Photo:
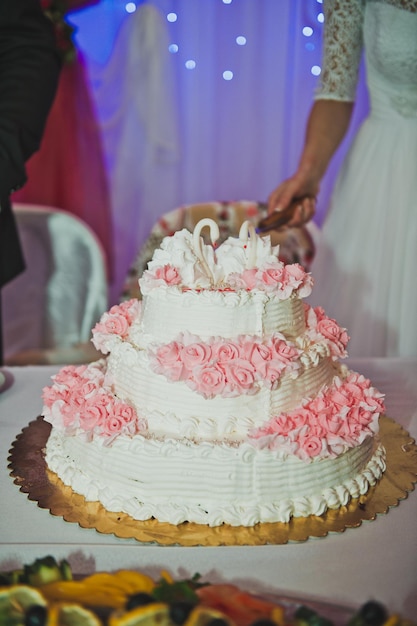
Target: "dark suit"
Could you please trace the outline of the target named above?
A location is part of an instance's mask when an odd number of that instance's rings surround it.
[[[57,83],[60,63],[56,47],[52,24],[43,14],[38,0],[0,0],[0,288],[24,269],[24,264],[17,231],[10,205],[9,196],[12,191],[22,186],[26,180],[25,161],[38,149],[49,109],[52,103]]]

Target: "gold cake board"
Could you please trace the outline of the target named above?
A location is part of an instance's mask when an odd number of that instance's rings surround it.
[[[163,545],[200,546],[285,544],[291,541],[301,542],[313,537],[324,537],[330,533],[339,533],[348,528],[359,527],[364,520],[374,520],[378,514],[386,514],[390,507],[396,506],[412,491],[417,480],[417,447],[413,439],[398,423],[383,415],[380,419],[380,436],[387,453],[387,468],[381,480],[365,495],[336,510],[330,510],[322,516],[311,516],[303,518],[292,518],[289,523],[260,523],[251,528],[225,525],[212,528],[208,526],[185,522],[177,526],[155,520],[138,521],[123,513],[107,512],[99,502],[89,502],[62,483],[58,477],[47,469],[43,454],[43,450],[49,435],[51,426],[40,417],[28,424],[15,439],[10,450],[9,463],[10,474],[22,492],[28,495],[29,500],[36,501],[40,508],[49,509],[50,513],[85,528],[91,528],[105,534],[113,534],[120,538],[133,538],[140,542],[151,542]]]

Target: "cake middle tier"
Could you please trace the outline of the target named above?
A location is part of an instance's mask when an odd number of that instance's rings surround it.
[[[152,291],[143,298],[141,315],[131,328],[130,337],[133,343],[142,346],[152,341],[164,342],[169,341],[182,332],[186,331],[204,338],[217,335],[227,339],[246,334],[261,336],[275,332],[283,333],[287,339],[294,339],[305,331],[305,317],[303,301],[295,294],[283,301],[276,295],[256,290],[222,291],[209,290],[201,291],[183,291],[176,288],[166,288],[162,287]]]
[[[305,364],[295,378],[292,372],[283,374],[277,387],[273,389],[261,385],[258,391],[252,395],[239,395],[232,397],[217,396],[212,398],[207,398],[193,390],[183,381],[172,382],[162,375],[154,373],[151,368],[147,352],[136,348],[126,341],[116,346],[108,358],[107,383],[118,397],[134,406],[139,416],[146,419],[149,432],[156,436],[170,436],[177,439],[212,440],[243,440],[247,435],[249,429],[258,427],[271,418],[301,405],[302,401],[316,396],[322,387],[331,385],[335,376],[340,374],[341,366],[324,355],[317,358],[315,364],[310,362],[306,353]]]

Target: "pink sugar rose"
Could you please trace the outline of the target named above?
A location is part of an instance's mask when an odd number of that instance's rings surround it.
[[[169,366],[175,363],[180,360],[180,355],[183,347],[182,344],[175,341],[168,344],[158,347],[156,351],[156,357],[161,364],[165,366]]]
[[[239,347],[234,343],[230,341],[224,340],[226,341],[216,342],[212,345],[212,354],[214,359],[221,363],[227,362],[240,357]]]
[[[258,365],[257,370],[264,380],[272,390],[277,388],[280,378],[285,367],[284,363],[278,359],[272,359],[267,361],[262,365],[260,362]]]
[[[141,302],[134,298],[126,301],[124,301],[119,304],[112,307],[109,312],[111,314],[123,315],[127,320],[130,325],[134,319],[138,314],[140,310],[141,306]]]
[[[280,361],[287,366],[292,365],[294,361],[299,357],[300,351],[294,346],[289,343],[279,335],[274,335],[271,339],[270,343],[272,358],[276,359]]]
[[[249,393],[252,389],[255,393],[254,385],[255,381],[255,369],[251,363],[247,360],[239,358],[234,360],[234,361],[223,364],[227,386],[229,390],[239,393]]]
[[[129,323],[125,316],[121,314],[111,314],[113,315],[104,316],[103,323],[104,328],[104,332],[117,335],[123,338],[127,336],[129,329]]]
[[[345,329],[341,328],[336,321],[330,318],[325,318],[318,321],[317,326],[317,330],[320,334],[331,342],[330,348],[334,356],[345,356],[345,351],[349,338]]]
[[[79,388],[72,390],[66,395],[65,400],[66,407],[67,405],[70,410],[79,411],[84,404],[86,400],[84,396],[80,392]]]
[[[181,343],[175,342],[171,342],[171,343],[164,345],[158,347],[154,350],[149,351],[149,359],[152,370],[157,373],[165,375],[171,379],[171,375],[170,372],[176,372],[176,374],[172,374],[172,380],[179,380],[184,367],[180,359],[180,354],[183,347]]]
[[[193,390],[207,398],[212,398],[223,393],[225,386],[225,375],[223,369],[216,363],[212,364],[207,364],[196,367],[193,372],[193,377],[186,380],[186,384]]]
[[[113,436],[116,434],[120,434],[123,430],[125,424],[123,418],[116,416],[112,413],[113,414],[109,415],[102,425],[102,431],[103,435],[108,436]]]
[[[258,270],[257,275],[258,278],[262,283],[266,290],[275,290],[280,288],[284,285],[285,281],[285,276],[284,263],[279,262],[275,264],[266,264]]]
[[[167,264],[162,267],[155,268],[154,274],[155,278],[164,282],[168,285],[176,285],[181,283],[181,279],[178,269],[169,264]]]
[[[317,407],[317,420],[318,422],[325,432],[336,434],[338,433],[341,427],[342,421],[339,415],[333,411],[333,407],[325,406],[327,407]]]
[[[95,397],[88,399],[85,403],[80,419],[80,425],[85,431],[92,430],[97,427],[101,427],[104,423],[108,414],[108,405],[111,399],[103,394],[104,398],[99,398],[98,393]]]
[[[126,424],[136,421],[136,413],[133,407],[123,402],[116,402],[114,406],[114,415],[121,418]]]
[[[300,436],[298,441],[299,445],[298,455],[302,458],[312,459],[317,456],[319,456],[322,451],[323,445],[322,439],[318,436],[307,433],[307,434]]]
[[[289,264],[285,266],[285,284],[291,287],[291,291],[298,290],[300,296],[305,297],[309,296],[312,290],[313,281],[311,277],[304,269],[301,265],[297,264]]]
[[[74,426],[78,426],[80,417],[80,407],[62,402],[59,401],[52,406],[56,409],[59,405],[60,408],[62,423],[65,429],[70,428]]]
[[[244,285],[247,290],[253,290],[257,285],[257,269],[246,269],[242,272],[241,276],[242,282],[243,280]]]
[[[50,386],[48,387],[44,387],[42,391],[42,398],[45,405],[49,408],[50,408],[55,401],[59,398],[62,397],[62,392],[58,390],[56,386]]]
[[[297,428],[297,425],[290,415],[284,413],[274,418],[268,422],[267,432],[272,434],[273,433],[284,435],[286,435],[293,431]]]
[[[78,367],[74,366],[68,366],[63,368],[52,378],[55,384],[63,385],[68,388],[74,387],[78,385],[82,374],[85,370],[85,366]]]
[[[285,283],[290,285],[295,288],[299,287],[305,279],[306,273],[303,267],[296,263],[294,264],[289,264],[284,267],[284,271]]]
[[[88,380],[84,380],[86,381],[82,383],[79,388],[79,392],[82,397],[85,398],[89,397],[89,396],[97,391],[97,385],[94,381]]]
[[[158,347],[155,353],[150,353],[149,358],[151,367],[155,373],[165,375],[170,381],[176,381],[183,380],[186,375],[185,369],[180,357],[183,346],[181,343],[173,341],[173,342]]]
[[[242,357],[250,361],[256,370],[263,371],[265,366],[265,363],[271,360],[271,351],[270,347],[264,344],[258,342],[254,342],[252,339],[248,341],[244,341],[242,345]]]
[[[209,362],[211,355],[212,351],[210,346],[203,342],[195,342],[185,346],[181,349],[179,357],[186,369],[191,371],[195,366],[204,364]]]
[[[358,405],[350,407],[347,417],[348,421],[353,421],[357,423],[362,426],[366,426],[372,421],[373,413],[362,406]]]
[[[295,431],[299,431],[306,428],[309,429],[315,424],[316,420],[316,416],[314,412],[308,407],[300,407],[290,412]]]
[[[344,392],[344,390],[339,388],[333,388],[329,391],[328,396],[329,402],[334,403],[335,409],[340,411],[346,404],[349,400],[349,399]]]

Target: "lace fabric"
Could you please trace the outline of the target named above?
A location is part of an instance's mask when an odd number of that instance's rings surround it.
[[[393,64],[397,58],[401,68],[405,67],[410,69],[406,73],[415,81],[416,74],[417,54],[416,48],[417,36],[416,32],[408,39],[388,37],[391,25],[390,21],[384,24],[378,17],[381,6],[388,6],[400,10],[400,20],[403,25],[408,18],[402,11],[417,14],[417,0],[327,0],[324,5],[325,17],[323,67],[320,84],[316,93],[316,99],[331,99],[345,101],[354,101],[360,61],[364,44],[364,29],[365,15],[367,10],[376,12],[376,18],[368,29],[371,34],[371,43],[375,44],[375,38],[385,42],[393,42]],[[384,75],[383,65],[387,62],[386,52],[387,44],[383,55],[369,60],[375,63],[376,67],[380,66]],[[370,51],[370,55],[381,54],[383,46],[373,46]],[[392,72],[392,77],[398,77],[398,72]],[[400,53],[395,49],[401,47]]]

